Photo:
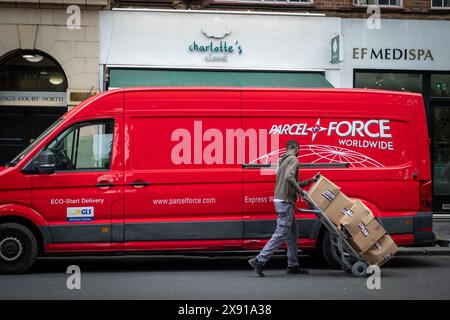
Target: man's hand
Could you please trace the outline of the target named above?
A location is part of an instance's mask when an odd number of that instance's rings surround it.
[[[305,193],[301,188],[298,193],[301,198],[302,196],[302,199],[305,195]]]

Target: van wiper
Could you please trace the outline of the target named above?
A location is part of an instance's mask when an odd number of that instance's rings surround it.
[[[16,162],[10,161],[6,163],[5,166],[6,167],[11,167],[16,165],[18,163]]]

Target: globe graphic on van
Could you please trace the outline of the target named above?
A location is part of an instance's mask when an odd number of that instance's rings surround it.
[[[381,163],[359,152],[345,148],[336,146],[328,145],[310,144],[312,145],[301,145],[299,151],[298,157],[300,164],[348,164],[349,167],[362,167],[360,168],[375,167],[380,168],[384,167]],[[264,155],[250,162],[250,164],[276,164],[280,156],[281,155],[286,152],[286,148],[282,148]]]

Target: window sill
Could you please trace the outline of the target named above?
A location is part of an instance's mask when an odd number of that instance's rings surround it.
[[[440,12],[446,12],[450,11],[450,7],[431,7],[429,10],[429,12],[435,13]]]
[[[367,8],[371,6],[375,6],[380,8],[380,10],[387,11],[393,11],[400,12],[405,11],[405,8],[402,6],[389,6],[383,5],[379,6],[373,5],[357,5],[353,4],[352,8],[355,10],[362,11],[367,11]]]

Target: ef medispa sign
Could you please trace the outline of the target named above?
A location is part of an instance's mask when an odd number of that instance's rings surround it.
[[[67,107],[67,99],[66,92],[51,92],[17,91],[0,91],[0,106],[32,106],[55,107]]]

